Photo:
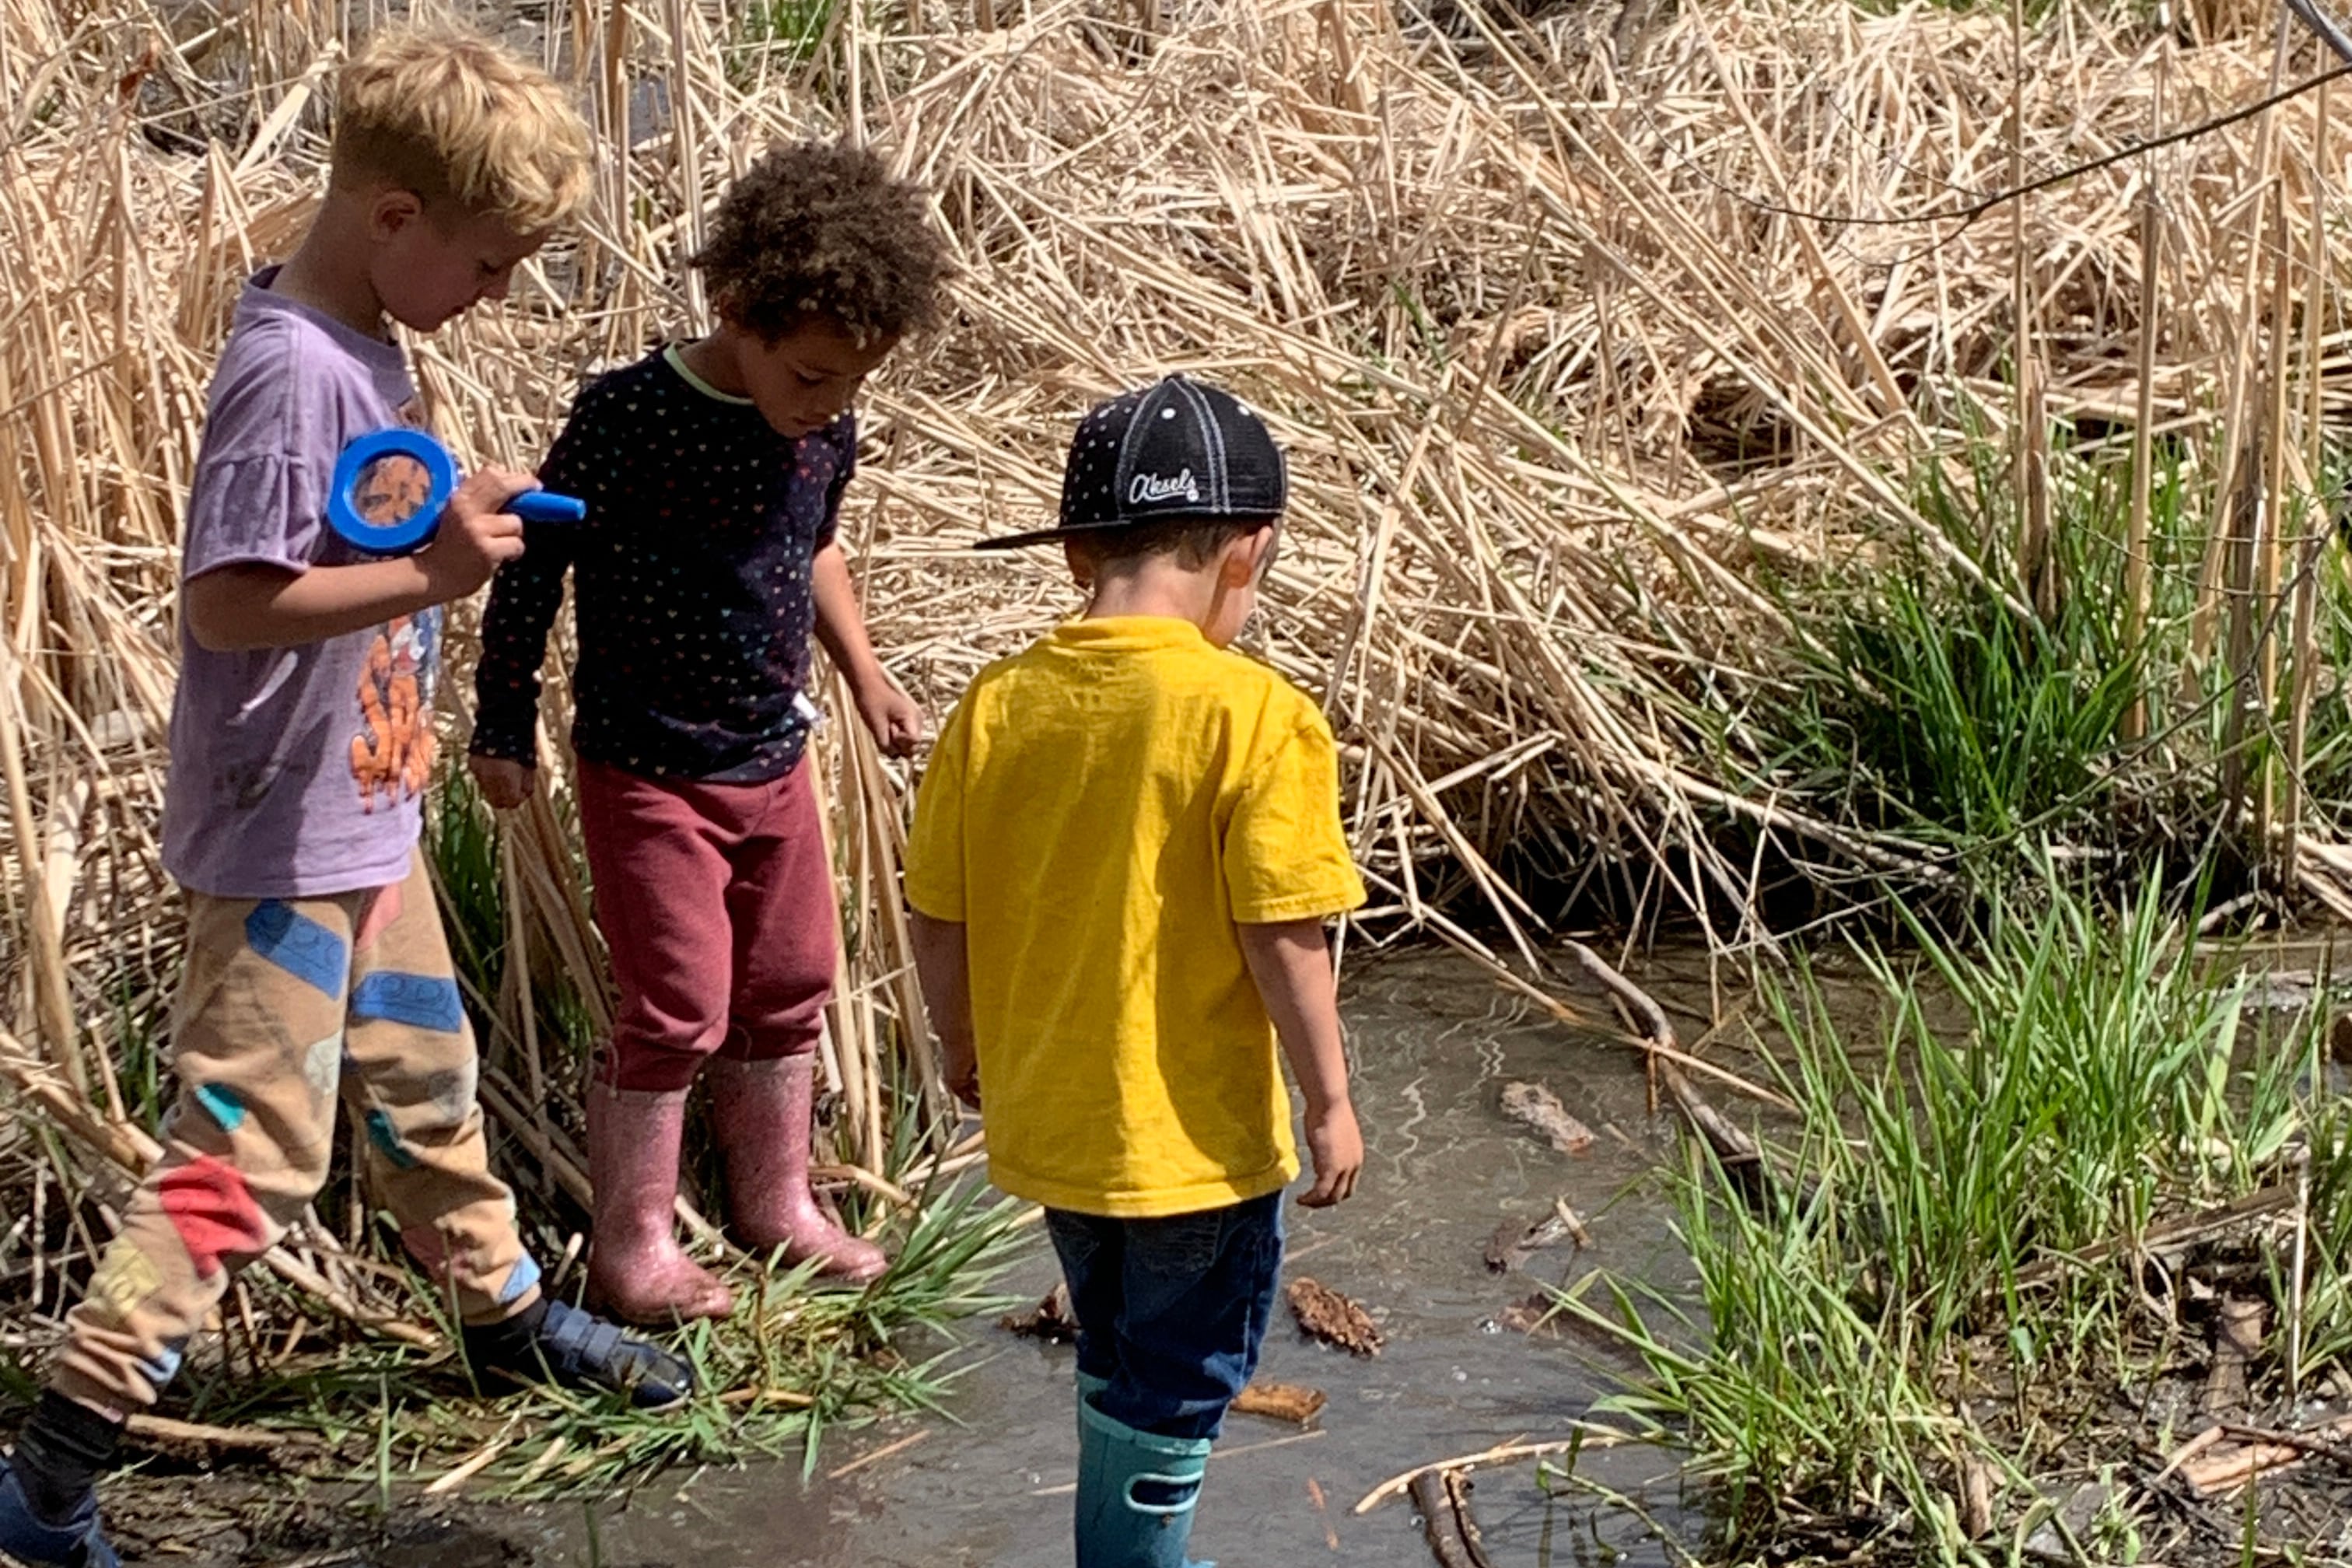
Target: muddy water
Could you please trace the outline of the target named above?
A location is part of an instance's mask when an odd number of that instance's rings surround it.
[[[1193,1552],[1233,1568],[1335,1562],[1360,1568],[1433,1563],[1408,1502],[1355,1516],[1355,1502],[1393,1473],[1519,1438],[1555,1439],[1607,1389],[1612,1352],[1578,1337],[1529,1338],[1496,1324],[1495,1315],[1546,1281],[1601,1265],[1686,1296],[1689,1264],[1673,1242],[1654,1173],[1673,1148],[1674,1130],[1645,1116],[1639,1066],[1620,1047],[1527,1015],[1456,957],[1419,953],[1350,964],[1345,1008],[1360,1062],[1357,1094],[1370,1153],[1359,1196],[1334,1212],[1293,1211],[1287,1276],[1309,1275],[1363,1301],[1381,1321],[1388,1348],[1361,1361],[1305,1342],[1279,1312],[1261,1376],[1323,1389],[1329,1402],[1311,1436],[1260,1418],[1233,1417],[1204,1492]],[[638,1565],[991,1565],[994,1568],[1065,1568],[1074,1460],[1071,1353],[976,1324],[965,1342],[971,1363],[950,1406],[954,1421],[905,1421],[837,1443],[823,1456],[829,1470],[919,1432],[916,1443],[841,1479],[803,1486],[796,1473],[706,1474],[680,1489],[651,1488],[601,1519],[593,1547],[577,1511],[551,1510],[541,1561]],[[1481,1474],[1475,1512],[1497,1568],[1549,1563],[1661,1563],[1675,1560],[1638,1518],[1571,1492],[1548,1501],[1529,1464]],[[1634,1448],[1584,1454],[1580,1468],[1688,1539],[1704,1523],[1661,1452]],[[1488,1273],[1482,1254],[1499,1219],[1538,1217],[1563,1195],[1587,1222],[1593,1247],[1538,1253],[1520,1275]],[[1568,1157],[1501,1113],[1500,1090],[1512,1079],[1542,1081],[1599,1134],[1590,1152]],[[1704,1008],[1704,973],[1670,965],[1660,994]],[[1041,1295],[1055,1277],[1042,1246],[1012,1286]]]

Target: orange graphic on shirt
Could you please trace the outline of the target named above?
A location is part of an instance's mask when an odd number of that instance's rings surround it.
[[[351,767],[359,786],[362,809],[372,813],[380,805],[393,806],[421,793],[429,782],[436,748],[430,701],[438,630],[437,613],[397,617],[372,640],[356,687],[363,730],[351,742]]]

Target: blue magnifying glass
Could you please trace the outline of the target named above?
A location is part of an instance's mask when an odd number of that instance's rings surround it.
[[[420,430],[397,427],[363,436],[344,447],[331,479],[326,520],[337,533],[357,548],[375,555],[398,555],[415,550],[429,541],[459,479],[457,459],[436,438]],[[535,489],[509,498],[504,509],[527,522],[572,523],[585,518],[586,505],[579,499]]]

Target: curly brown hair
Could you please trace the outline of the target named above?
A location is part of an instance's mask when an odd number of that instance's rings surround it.
[[[892,179],[883,160],[866,148],[813,141],[776,146],[760,159],[720,199],[705,244],[690,262],[703,272],[714,300],[730,320],[772,343],[812,318],[831,319],[861,342],[898,337],[937,325],[943,312],[940,292],[950,269],[946,245],[929,221],[927,194],[919,184]]]

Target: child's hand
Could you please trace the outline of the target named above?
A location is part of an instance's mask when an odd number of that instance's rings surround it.
[[[535,766],[508,759],[472,754],[467,758],[468,767],[484,797],[496,810],[506,811],[518,807],[530,798],[535,784]]]
[[[520,520],[501,509],[518,493],[539,488],[536,479],[525,473],[488,467],[468,475],[451,496],[429,545],[418,557],[441,601],[466,597],[483,585],[502,563],[520,557],[523,551],[523,527]]]
[[[925,728],[925,716],[919,705],[886,677],[878,676],[855,695],[860,716],[884,754],[900,759],[913,756]]]
[[[1328,1207],[1353,1195],[1365,1154],[1360,1132],[1351,1104],[1344,1100],[1318,1111],[1310,1107],[1306,1119],[1306,1130],[1316,1182],[1313,1189],[1299,1197],[1300,1205],[1311,1208]]]

